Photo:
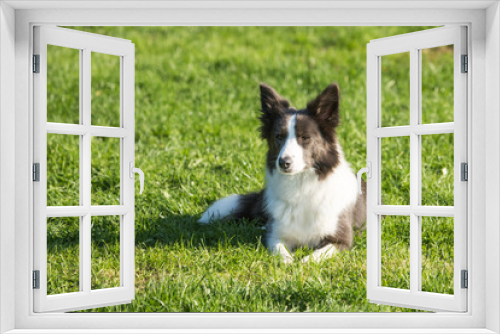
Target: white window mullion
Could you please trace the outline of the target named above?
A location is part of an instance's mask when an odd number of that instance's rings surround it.
[[[81,195],[83,199],[82,203],[87,213],[83,217],[82,221],[83,225],[80,231],[82,237],[80,245],[81,257],[80,255],[81,267],[80,281],[81,280],[84,292],[89,295],[91,291],[91,216],[90,212],[91,200],[91,135],[88,130],[82,137],[82,146],[81,151],[82,158],[80,159],[81,169],[81,180],[82,190]],[[81,95],[83,100],[81,116],[82,118],[81,123],[87,130],[91,124],[91,52],[88,47],[83,50],[83,68],[81,72],[81,80],[82,84]]]
[[[378,205],[373,208],[373,212],[379,215],[390,215],[405,216],[409,216],[413,213],[419,216],[436,217],[454,217],[454,211],[455,211],[453,206],[419,206],[413,209],[408,205]]]
[[[127,193],[126,186],[129,175],[126,175],[125,169],[129,168],[127,161],[127,157],[126,150],[127,146],[123,137],[120,141],[120,161],[121,159],[120,168],[120,204],[125,205],[127,201],[126,198]],[[125,268],[127,261],[125,261],[126,253],[124,244],[126,246],[125,230],[128,225],[127,220],[124,215],[120,215],[120,220],[120,286],[126,286],[127,277],[126,279],[127,268]],[[126,119],[124,96],[126,96],[125,89],[125,82],[124,57],[120,57],[120,126],[123,130]]]
[[[374,135],[380,138],[389,137],[393,137],[408,136],[412,133],[420,135],[428,135],[437,134],[454,133],[455,126],[453,122],[447,123],[423,124],[412,126],[402,126],[388,127],[378,128],[373,130],[373,135]]]
[[[86,208],[82,206],[64,206],[60,207],[56,206],[47,207],[46,212],[47,217],[82,217],[86,215],[90,212],[91,216],[100,216],[123,215],[128,213],[133,209],[129,206],[117,205],[102,205],[100,206],[91,206],[90,209]]]
[[[135,167],[135,134],[134,130],[135,126],[134,108],[135,100],[135,87],[134,89],[135,75],[134,69],[135,63],[135,54],[132,52],[121,57],[121,92],[120,96],[121,114],[121,127],[126,131],[128,131],[128,135],[121,140],[121,156],[122,162],[121,173],[122,191],[121,202],[126,208],[130,208],[129,212],[121,217],[121,236],[120,240],[121,244],[121,285],[127,289],[130,298],[134,299],[135,275],[135,263],[134,259],[135,239],[135,214],[134,207],[135,197],[134,178],[130,178],[131,174],[130,168]]]
[[[83,86],[81,90],[82,100],[83,98],[82,111],[82,125],[87,130],[82,136],[81,159],[80,158],[81,170],[81,184],[83,188],[81,194],[83,199],[82,203],[84,207],[90,209],[91,203],[91,134],[88,130],[91,124],[91,54],[90,49],[87,48],[83,50],[83,68],[81,81]]]
[[[413,128],[414,130],[414,134],[418,136],[417,145],[417,152],[416,152],[418,163],[417,182],[416,180],[417,190],[417,206],[412,208],[412,212],[414,215],[418,215],[417,220],[418,224],[416,229],[417,231],[417,263],[416,267],[417,271],[415,274],[417,275],[417,290],[422,291],[422,215],[418,214],[418,209],[421,208],[422,202],[422,135],[425,131],[418,132],[418,128],[422,128],[422,74],[422,50],[416,49],[415,55],[417,58],[416,64],[417,68],[417,74],[418,94],[416,99],[417,101],[416,119],[417,123]],[[453,129],[453,122],[451,126]]]
[[[71,124],[53,123],[49,122],[46,126],[47,133],[59,134],[72,135],[79,135],[81,136],[89,133],[93,136],[107,137],[118,138],[124,138],[130,134],[130,130],[122,128],[111,127],[97,126],[87,126],[75,124]]]
[[[40,73],[34,76],[33,81],[35,86],[39,87],[39,89],[34,89],[34,104],[39,107],[34,114],[34,150],[33,163],[40,163],[40,178],[41,182],[35,182],[33,186],[34,198],[34,217],[33,224],[35,236],[41,235],[46,237],[38,240],[39,242],[35,244],[33,257],[34,263],[34,270],[40,270],[40,289],[34,293],[34,303],[36,308],[42,304],[44,298],[47,294],[47,218],[46,214],[47,200],[47,184],[46,180],[47,174],[47,139],[46,130],[47,108],[47,66],[46,61],[40,61]],[[37,28],[34,32],[34,53],[40,55],[40,59],[46,59],[47,55],[47,49],[44,37]]]
[[[88,212],[81,220],[82,225],[80,227],[80,237],[81,235],[80,244],[80,286],[82,287],[82,291],[87,294],[90,294],[91,290],[91,217]]]
[[[123,138],[129,135],[131,131],[123,128],[117,128],[98,126],[91,126],[89,130],[90,131],[92,136],[106,137],[119,138]]]
[[[373,135],[374,135],[380,138],[389,137],[393,137],[408,136],[411,132],[411,127],[409,126],[396,126],[394,127],[383,127],[377,128],[373,130]]]
[[[125,241],[126,243],[124,232],[127,225],[126,220],[122,214],[120,217],[120,287],[126,286],[126,280],[125,276],[127,272],[125,268],[127,261],[125,261]],[[125,151],[126,147],[125,141],[122,137],[120,140],[120,205],[124,205],[127,192],[125,188],[127,175],[125,175],[125,170],[124,166],[127,164]],[[124,78],[125,74],[124,67],[124,61],[123,57],[120,57],[120,128],[123,129],[125,121],[124,102],[123,100],[125,95],[124,90]]]
[[[421,164],[420,162],[421,158],[419,153],[420,140],[420,136],[415,134],[414,130],[419,124],[419,104],[420,87],[419,82],[420,77],[419,54],[419,50],[413,47],[410,51],[410,127],[412,130],[410,134],[410,206],[411,210],[410,219],[410,290],[412,294],[419,292],[420,281],[419,276],[420,276],[419,265],[421,254],[419,246],[420,224],[420,217],[415,214],[414,210],[420,203],[420,184]]]
[[[455,77],[454,94],[454,122],[455,126],[454,147],[454,171],[456,175],[454,185],[455,217],[454,222],[455,226],[454,231],[454,242],[455,246],[454,263],[455,287],[454,285],[455,295],[459,298],[466,300],[467,296],[467,289],[462,289],[460,280],[461,270],[467,270],[467,254],[466,250],[467,240],[467,231],[465,223],[467,219],[467,205],[458,205],[458,203],[467,203],[467,186],[468,182],[463,182],[460,177],[461,169],[461,163],[468,163],[467,150],[467,115],[466,111],[467,101],[467,94],[462,93],[467,90],[467,75],[461,72],[461,68],[455,65],[454,72]],[[467,46],[465,37],[467,32],[465,27],[461,27],[454,50],[454,60],[455,64],[460,64],[462,54],[467,54]],[[473,62],[469,62],[469,73],[471,70],[470,64]],[[471,273],[469,273],[469,279],[471,279]],[[469,176],[471,174],[469,168]]]
[[[454,127],[455,127],[453,122],[448,122],[450,123],[446,123],[424,124],[419,124],[412,128],[412,132],[419,135],[426,135],[439,134],[454,133]],[[421,119],[421,115],[419,115],[419,119]]]
[[[79,218],[79,291],[81,292],[86,291],[87,287],[85,286],[86,268],[83,254],[85,253],[84,241],[88,238],[85,232],[85,227],[86,223],[85,218],[86,215],[84,211],[83,213]],[[84,51],[80,48],[79,57],[80,62],[79,67],[79,125],[73,125],[77,128],[71,130],[80,130],[85,127],[82,125],[84,121],[84,110],[87,103],[84,98],[84,89],[85,85],[84,74],[85,62]],[[84,207],[85,181],[83,172],[85,168],[84,163],[84,135],[86,131],[74,131],[79,137],[79,168],[80,172],[79,179],[79,201],[80,207]],[[51,133],[70,134],[63,132],[57,132],[57,125],[55,131],[51,127],[52,123],[47,123],[47,131]],[[62,130],[66,128],[65,126],[61,126]]]
[[[367,51],[367,81],[368,85],[367,96],[367,160],[372,166],[372,178],[367,179],[367,188],[375,191],[367,191],[367,293],[367,297],[373,300],[373,291],[376,291],[380,283],[380,262],[378,262],[380,250],[380,239],[379,216],[375,211],[375,207],[379,206],[379,191],[378,176],[380,172],[379,166],[380,156],[379,151],[380,139],[373,134],[380,124],[379,110],[380,106],[380,90],[369,86],[369,83],[376,83],[375,87],[380,87],[380,58],[372,52],[370,44],[368,44]]]

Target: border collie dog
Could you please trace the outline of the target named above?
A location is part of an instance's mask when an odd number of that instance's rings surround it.
[[[242,195],[232,195],[217,201],[204,212],[199,222],[208,223],[215,219],[235,218],[264,219],[267,223],[266,243],[271,252],[281,257],[286,264],[294,260],[290,251],[305,246],[314,249],[312,254],[302,259],[303,262],[320,260],[333,256],[336,252],[351,248],[353,236],[353,226],[361,228],[366,218],[366,183],[362,183],[363,195],[358,195],[356,178],[345,158],[336,134],[336,128],[339,124],[339,88],[337,84],[331,84],[303,109],[298,110],[294,108],[271,87],[261,83],[260,87],[261,97],[261,137],[267,141],[268,147],[266,169],[266,188],[259,192]]]

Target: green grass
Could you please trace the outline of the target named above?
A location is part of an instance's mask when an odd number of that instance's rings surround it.
[[[303,107],[332,81],[338,82],[341,89],[341,123],[338,134],[347,159],[355,172],[366,165],[366,43],[373,39],[420,30],[416,27],[81,27],[76,29],[133,40],[136,47],[136,163],[146,174],[145,192],[139,196],[136,181],[136,298],[131,304],[88,310],[100,312],[277,312],[300,311],[329,312],[384,312],[413,310],[370,304],[366,297],[366,232],[357,234],[353,248],[319,264],[313,263],[284,265],[267,251],[261,241],[264,233],[255,221],[231,222],[202,226],[195,222],[210,203],[229,194],[260,190],[263,186],[265,145],[258,137],[259,81],[272,85],[296,107]],[[78,218],[52,218],[48,225],[49,293],[78,291]],[[433,218],[423,224],[423,285],[425,291],[453,293],[453,220]],[[48,121],[78,123],[78,60],[78,52],[52,47],[55,51],[49,60]],[[48,135],[48,202],[54,205],[78,205],[78,137]],[[422,199],[427,204],[452,205],[453,155],[453,138],[447,135],[426,138]],[[119,282],[119,234],[114,218],[96,218],[92,222],[92,284],[94,288],[114,286]],[[409,279],[409,230],[403,219],[387,216],[383,221],[383,285],[407,288]],[[92,56],[92,123],[98,125],[117,125],[116,111],[119,82],[116,76],[116,56]],[[94,138],[92,142],[92,201],[94,205],[115,203],[119,195],[118,148],[111,138]],[[409,148],[404,138],[384,141],[382,198],[386,204],[403,204],[409,200]],[[449,50],[441,49],[425,56],[433,57],[433,66],[424,66],[423,74],[431,84],[423,86],[426,120],[434,122],[450,118],[449,91],[453,92],[452,83],[438,79],[448,70]],[[409,78],[409,65],[397,54],[393,63],[383,63],[388,79],[383,81],[384,102],[384,122],[405,122],[409,93],[403,81]],[[304,249],[298,251],[298,258],[311,252]]]

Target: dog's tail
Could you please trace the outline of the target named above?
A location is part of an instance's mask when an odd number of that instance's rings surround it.
[[[212,204],[203,214],[198,222],[200,223],[207,224],[214,220],[225,219],[237,219],[244,218],[253,219],[264,218],[264,212],[263,208],[264,198],[264,192],[263,190],[259,192],[242,195],[231,195],[225,198],[219,200]]]

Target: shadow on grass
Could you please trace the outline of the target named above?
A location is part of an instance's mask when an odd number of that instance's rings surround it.
[[[154,220],[144,219],[136,222],[136,246],[149,247],[161,245],[164,246],[171,246],[179,244],[195,248],[215,248],[231,246],[236,246],[240,244],[254,244],[256,248],[264,240],[265,232],[261,227],[264,223],[257,221],[239,220],[217,221],[210,224],[199,224],[197,221],[200,217],[189,215],[170,215],[165,217]]]
[[[258,221],[239,220],[231,221],[217,221],[207,225],[198,223],[199,216],[170,214],[156,219],[144,218],[136,219],[135,226],[135,246],[146,247],[181,245],[194,248],[214,248],[232,246],[240,244],[254,244],[256,248],[264,239],[265,233],[262,229],[263,223]],[[62,221],[52,223],[48,230],[47,237],[47,244],[49,251],[59,251],[79,245],[79,228],[77,223],[69,227]],[[97,241],[101,244],[112,244],[119,240],[119,230],[106,228],[105,224],[94,225],[92,229],[92,239]]]

